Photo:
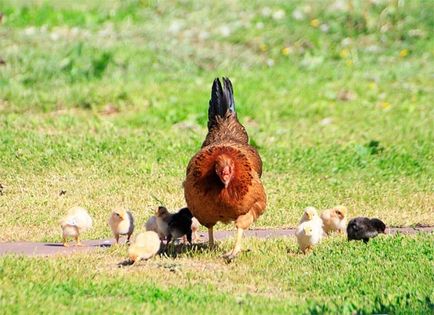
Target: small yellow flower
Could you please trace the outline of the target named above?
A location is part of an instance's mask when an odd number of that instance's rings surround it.
[[[353,61],[351,59],[347,59],[349,60],[346,60],[346,65],[350,67],[353,65]]]
[[[282,55],[287,56],[288,56],[290,52],[290,48],[288,47],[283,47],[281,51]]]
[[[408,49],[404,49],[400,51],[399,55],[402,59],[403,58],[409,55],[409,51]]]
[[[320,22],[319,19],[313,19],[310,21],[310,25],[315,28],[317,28],[320,26]]]
[[[369,89],[372,90],[376,90],[377,88],[377,84],[374,82],[370,82],[368,85]]]
[[[261,43],[259,46],[260,51],[265,52],[268,50],[268,45],[264,43]]]
[[[379,103],[379,105],[382,109],[387,110],[389,110],[392,106],[389,102],[385,101],[383,101]]]
[[[349,49],[345,49],[347,48],[343,49],[342,49],[339,54],[342,59],[348,58],[350,54],[350,53]]]

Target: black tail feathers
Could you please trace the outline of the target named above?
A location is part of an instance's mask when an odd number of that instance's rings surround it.
[[[216,116],[225,117],[227,111],[235,113],[235,105],[233,93],[233,89],[231,81],[227,78],[223,77],[223,87],[219,78],[216,78],[213,83],[211,94],[211,98],[209,102],[208,119],[208,128],[212,127],[216,119]]]

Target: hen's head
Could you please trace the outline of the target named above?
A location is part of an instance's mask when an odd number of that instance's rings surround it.
[[[234,175],[234,162],[229,156],[222,154],[224,155],[219,155],[216,160],[215,167],[215,171],[217,175],[226,188],[227,188],[232,179]]]

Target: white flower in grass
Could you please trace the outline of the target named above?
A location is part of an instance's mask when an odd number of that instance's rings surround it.
[[[180,21],[174,20],[176,21],[173,21],[170,25],[168,29],[169,32],[174,34],[179,33],[182,28],[182,23]]]
[[[256,23],[256,28],[259,29],[263,29],[264,27],[264,23],[260,22]]]
[[[264,7],[261,11],[262,16],[267,17],[271,16],[272,12],[272,10],[268,7]]]
[[[219,30],[221,35],[224,37],[226,37],[230,36],[231,32],[231,30],[228,26],[224,25],[225,26],[221,26]]]
[[[32,36],[35,35],[36,31],[36,28],[34,27],[29,27],[24,30],[24,34],[28,36]]]
[[[329,25],[327,24],[321,24],[320,26],[320,30],[325,33],[327,33],[329,30]]]
[[[276,20],[280,20],[284,18],[285,16],[285,11],[281,9],[280,9],[276,11],[275,11],[272,16],[273,19]]]
[[[299,9],[295,9],[292,14],[292,16],[295,20],[300,21],[304,19],[305,17],[304,13],[300,10]]]

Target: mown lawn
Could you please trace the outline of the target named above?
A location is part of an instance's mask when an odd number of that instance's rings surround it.
[[[293,239],[262,240],[250,239],[246,242],[252,251],[242,254],[234,263],[227,265],[218,256],[232,244],[226,242],[215,252],[196,250],[185,252],[176,257],[160,257],[133,267],[118,268],[116,264],[125,258],[125,248],[115,248],[91,254],[51,258],[28,258],[9,256],[0,260],[0,305],[3,314],[32,313],[87,313],[98,314],[117,313],[136,313],[165,314],[170,311],[179,314],[203,313],[218,314],[316,314],[329,313],[350,314],[354,312],[365,314],[379,313],[400,314],[429,314],[433,309],[434,298],[433,281],[434,241],[432,235],[404,236],[380,236],[367,244],[360,242],[349,242],[339,237],[327,239],[313,254],[306,256],[297,253],[297,246]]]
[[[263,181],[268,195],[268,209],[254,227],[295,227],[305,206],[313,205],[322,210],[340,203],[349,206],[351,216],[363,215],[380,217],[390,226],[434,225],[434,139],[432,123],[434,119],[432,72],[434,54],[432,1],[354,1],[327,0],[321,1],[150,1],[140,0],[56,1],[4,0],[0,2],[0,180],[0,240],[60,241],[59,219],[71,205],[88,207],[95,225],[84,237],[93,239],[111,236],[106,222],[112,208],[119,205],[131,208],[140,227],[162,201],[170,210],[185,206],[182,185],[187,163],[199,147],[206,133],[207,108],[212,80],[218,76],[228,76],[233,81],[238,114],[264,161]],[[8,313],[59,312],[162,312],[254,313],[359,312],[429,313],[433,302],[433,234],[415,237],[382,237],[366,246],[337,239],[329,240],[308,257],[295,254],[295,240],[248,240],[245,245],[253,250],[243,255],[232,265],[225,265],[217,252],[193,252],[177,258],[158,258],[137,268],[119,269],[115,265],[125,254],[125,247],[93,254],[45,259],[0,257],[0,305]]]

